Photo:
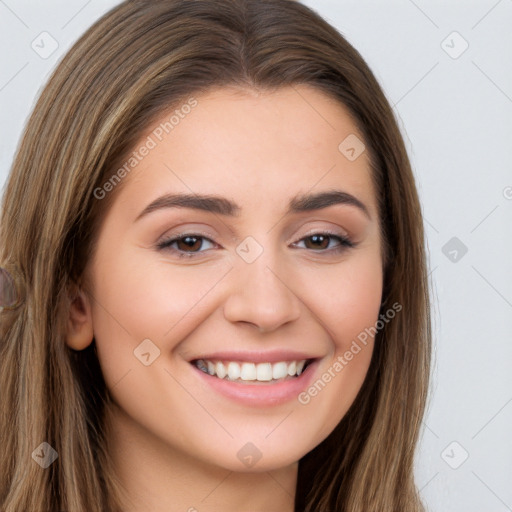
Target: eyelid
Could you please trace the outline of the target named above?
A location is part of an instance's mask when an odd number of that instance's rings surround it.
[[[188,236],[200,236],[206,238],[213,242],[211,234],[202,231],[199,229],[190,228],[192,229],[183,230],[175,233],[167,234],[162,236],[160,241],[164,241],[172,239],[177,239]]]
[[[350,235],[335,230],[325,229],[313,229],[299,238],[296,242],[292,243],[295,245],[312,236],[317,235],[326,235],[332,238],[336,238],[340,241],[339,245],[333,248],[325,250],[319,251],[312,251],[315,252],[327,254],[338,251],[338,252],[342,251],[356,247],[358,243],[353,241]]]
[[[299,240],[317,234],[327,234],[340,237],[344,239],[351,240],[350,235],[346,231],[342,230],[338,230],[329,228],[325,228],[317,227],[318,228],[313,228],[308,231],[299,238]]]
[[[162,249],[166,245],[187,237],[198,237],[207,240],[213,244],[213,245],[220,246],[213,238],[206,233],[199,230],[184,230],[184,231],[167,235],[165,235],[159,239],[155,245],[157,249]],[[199,251],[197,254],[205,251]],[[194,254],[193,252],[189,254]]]

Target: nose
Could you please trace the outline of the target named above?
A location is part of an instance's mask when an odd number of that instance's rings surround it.
[[[249,264],[242,261],[232,274],[232,285],[229,290],[229,294],[224,306],[224,317],[231,322],[240,322],[252,324],[262,332],[274,331],[281,326],[299,318],[301,302],[294,290],[293,284],[290,280],[289,273],[276,270],[275,261],[271,262],[262,255],[255,261]]]

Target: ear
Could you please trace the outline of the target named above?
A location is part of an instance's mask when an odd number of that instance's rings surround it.
[[[93,328],[91,307],[89,298],[83,290],[75,287],[74,292],[70,297],[71,301],[70,303],[67,324],[66,342],[69,347],[75,350],[79,351],[88,347],[92,341],[94,335]]]

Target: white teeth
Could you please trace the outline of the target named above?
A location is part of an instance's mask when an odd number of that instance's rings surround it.
[[[272,366],[272,375],[273,379],[278,379],[286,377],[288,374],[288,366],[286,362],[278,362]]]
[[[258,381],[268,381],[272,380],[272,367],[271,363],[261,363],[256,366],[257,378]]]
[[[227,372],[222,362],[218,362],[215,367],[215,372],[218,378],[224,378],[227,374]]]
[[[229,362],[228,367],[228,376],[230,380],[235,380],[239,378],[241,373],[240,365],[234,362]]]
[[[273,380],[283,379],[287,377],[299,376],[303,371],[307,360],[285,362],[285,361],[274,363],[267,362],[258,364],[245,362],[241,364],[233,361],[220,361],[198,360],[194,364],[204,372],[222,379],[226,378],[230,380],[255,381],[267,382]]]
[[[252,363],[243,363],[241,369],[241,373],[240,378],[243,380],[256,380],[257,376],[256,367],[256,365]]]

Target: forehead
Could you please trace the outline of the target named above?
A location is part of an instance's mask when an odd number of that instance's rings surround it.
[[[363,200],[372,214],[376,216],[376,204],[368,153],[365,149],[363,138],[349,112],[342,104],[310,86],[296,85],[272,91],[237,90],[230,88],[219,89],[187,99],[163,113],[146,131],[134,150],[147,146],[151,146],[127,178],[122,194],[122,203],[140,206],[140,200],[146,200],[165,192],[229,195],[249,208],[261,206],[264,200],[268,208],[284,209],[290,198],[298,193],[315,192],[334,188],[343,189]]]

